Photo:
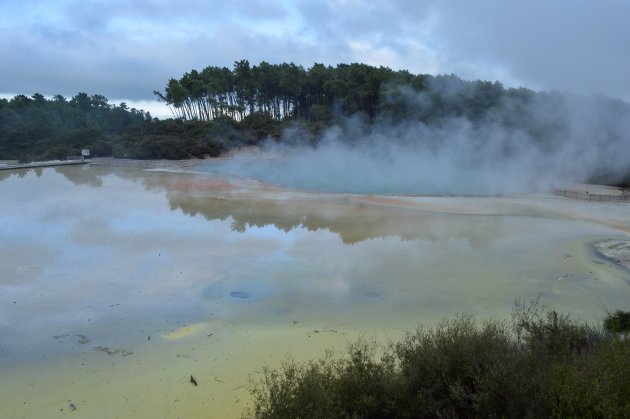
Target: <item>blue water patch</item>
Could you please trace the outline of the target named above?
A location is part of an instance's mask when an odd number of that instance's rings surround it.
[[[245,281],[231,280],[226,280],[224,279],[210,284],[205,287],[202,292],[204,299],[213,300],[228,300],[232,299],[241,300],[252,300],[254,295],[257,299],[266,294],[260,285],[253,281],[249,282]]]
[[[248,292],[244,291],[234,291],[230,292],[230,298],[243,299],[247,299],[251,296],[250,295]]]

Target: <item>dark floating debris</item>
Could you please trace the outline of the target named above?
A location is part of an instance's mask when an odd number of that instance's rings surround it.
[[[230,297],[238,299],[247,299],[251,296],[250,295],[248,292],[244,291],[233,291],[231,292],[230,293]]]
[[[90,341],[85,335],[77,334],[78,335],[74,335],[79,338],[78,341],[79,344],[84,344],[90,342]]]
[[[77,410],[76,404],[75,406],[73,403],[70,403],[69,406],[70,410],[73,411]]]
[[[53,335],[52,337],[56,340],[62,339],[68,337],[69,335],[67,334],[63,334],[65,335]]]
[[[192,374],[190,377],[190,384],[191,382],[194,386],[198,386],[198,384],[196,380],[193,376]]]
[[[111,349],[107,347],[98,346],[93,348],[96,352],[97,351],[103,352],[111,356],[119,355],[123,357],[126,357],[132,355],[133,353],[132,351],[128,351],[124,349]]]

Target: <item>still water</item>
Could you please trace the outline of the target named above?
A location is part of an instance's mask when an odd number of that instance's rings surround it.
[[[443,317],[467,311],[482,317],[508,317],[514,300],[539,298],[544,305],[593,323],[603,316],[603,309],[628,309],[630,273],[595,255],[589,243],[604,238],[627,239],[630,231],[630,204],[580,202],[547,195],[523,195],[503,197],[409,197],[314,193],[279,188],[248,179],[214,175],[81,167],[0,172],[0,418],[46,418],[72,416],[87,418],[144,418],[239,417],[248,405],[248,381],[259,376],[262,365],[276,365],[290,354],[298,360],[322,355],[326,347],[342,351],[347,342],[363,334],[386,342],[419,323],[430,324]],[[189,382],[192,374],[199,386]]]

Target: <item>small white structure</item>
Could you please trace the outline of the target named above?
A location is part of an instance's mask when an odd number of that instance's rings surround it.
[[[89,158],[90,156],[90,150],[88,149],[82,149],[81,152],[81,156],[85,158]]]

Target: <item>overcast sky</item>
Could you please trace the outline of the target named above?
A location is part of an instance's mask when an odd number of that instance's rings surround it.
[[[315,62],[327,64],[358,62],[432,74],[454,73],[465,79],[499,80],[508,86],[523,86],[538,90],[554,89],[584,94],[601,94],[630,99],[630,0],[536,0],[520,1],[498,0],[306,0],[302,1],[222,0],[1,0],[0,5],[0,94],[60,94],[70,97],[80,91],[103,94],[112,102],[124,100],[155,113],[153,90],[162,90],[170,77],[179,78],[184,72],[209,66],[231,66],[235,60],[246,59],[255,64],[263,60],[273,63],[292,62],[309,67]]]

